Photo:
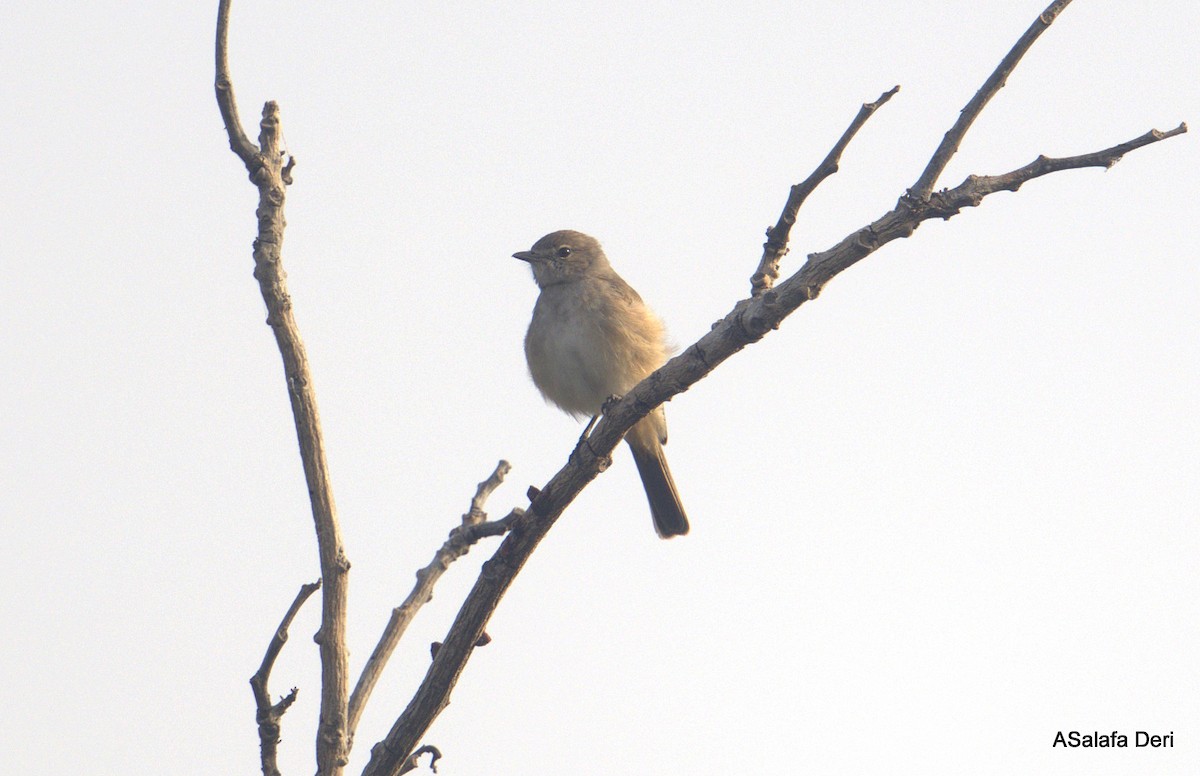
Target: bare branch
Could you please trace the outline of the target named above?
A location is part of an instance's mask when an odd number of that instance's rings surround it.
[[[863,104],[856,117],[833,148],[813,173],[801,183],[793,185],[777,224],[766,231],[767,240],[763,247],[764,251],[758,267],[751,278],[752,296],[759,296],[771,288],[778,277],[781,260],[788,250],[791,229],[795,222],[799,209],[810,194],[827,178],[837,172],[841,155],[858,131],[873,114],[880,107],[899,91],[900,87],[896,86],[880,96],[875,102]]]
[[[372,691],[393,651],[421,607],[432,599],[433,587],[452,562],[467,553],[472,545],[489,536],[499,536],[507,531],[511,523],[509,518],[488,522],[483,507],[491,493],[500,485],[512,467],[507,461],[501,460],[489,477],[478,485],[467,512],[462,515],[461,524],[451,530],[449,536],[428,565],[416,572],[417,582],[402,604],[394,609],[379,641],[367,662],[350,698],[349,705],[348,728],[351,747],[358,722]]]
[[[298,689],[294,688],[276,704],[271,704],[268,686],[269,676],[277,657],[288,638],[288,630],[297,613],[310,596],[321,586],[319,581],[302,585],[271,640],[258,670],[251,678],[250,682],[257,707],[256,718],[259,730],[262,773],[266,776],[281,776],[277,764],[277,745],[280,739],[280,719],[296,698]]]
[[[1003,190],[1016,192],[1026,181],[1058,171],[1091,167],[1111,168],[1127,153],[1138,148],[1188,132],[1186,123],[1182,123],[1177,127],[1166,132],[1153,129],[1139,137],[1100,151],[1070,157],[1056,158],[1040,156],[1029,164],[1005,174],[993,176],[969,176],[959,187],[935,193],[930,199],[930,207],[940,211],[953,210],[946,217],[955,213],[963,207],[977,205],[986,195]]]
[[[948,219],[967,207],[978,206],[987,195],[1004,190],[1014,190],[1027,181],[1053,172],[1092,166],[1109,167],[1129,151],[1186,132],[1186,124],[1168,132],[1152,131],[1130,141],[1096,152],[1060,159],[1040,157],[1029,165],[999,176],[970,176],[958,187],[936,193],[926,202],[907,194],[901,197],[895,208],[873,222],[848,236],[831,249],[810,255],[804,267],[777,287],[761,304],[743,306],[738,313],[739,324],[748,336],[759,338],[805,301],[815,298],[826,283],[836,275],[892,240],[910,236],[923,221],[933,219]],[[710,362],[715,356],[705,347],[705,359]]]
[[[919,199],[927,199],[941,174],[957,150],[965,134],[990,100],[1005,84],[1007,79],[1025,54],[1039,37],[1057,18],[1072,0],[1054,0],[1031,25],[1008,53],[974,96],[962,110],[958,119],[945,136],[911,191],[911,195]]]
[[[228,28],[231,0],[220,0],[218,14],[216,42],[216,70],[215,87],[217,100],[230,142],[231,148],[251,170],[258,156],[258,150],[248,138],[241,123],[229,73],[228,56]]]
[[[255,272],[268,312],[267,323],[272,327],[283,364],[316,531],[322,583],[322,623],[314,639],[319,643],[322,671],[322,692],[316,749],[318,772],[322,776],[338,776],[347,762],[348,654],[346,648],[347,578],[350,565],[345,554],[332,491],[312,377],[305,348],[293,315],[281,258],[285,222],[284,205],[294,159],[283,159],[279,106],[271,101],[264,105],[257,150],[245,137],[237,116],[226,52],[230,0],[220,0],[217,36],[216,95],[233,151],[242,159],[259,193],[258,234],[253,245]]]

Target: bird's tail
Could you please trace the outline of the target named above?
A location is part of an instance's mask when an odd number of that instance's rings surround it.
[[[665,538],[688,534],[689,523],[667,463],[658,435],[647,419],[634,426],[625,438],[631,450],[647,496],[655,528],[660,537]]]

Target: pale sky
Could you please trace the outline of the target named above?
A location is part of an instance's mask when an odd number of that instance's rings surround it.
[[[425,738],[444,752],[439,774],[1193,774],[1200,771],[1200,508],[1200,266],[1195,237],[1200,165],[1196,3],[1077,0],[1033,49],[973,129],[940,184],[1011,170],[1036,158],[1089,152],[1188,120],[1194,132],[1133,153],[1112,169],[1058,173],[889,245],[833,281],[819,298],[668,406],[670,462],[694,528],[685,539],[658,541],[627,450],[566,512],[503,601],[448,707]],[[766,227],[864,103],[901,84],[801,213],[784,273],[892,207],[981,82],[1048,0],[697,4],[346,4],[237,0],[230,57],[241,113],[254,137],[263,100],[278,99],[295,168],[284,253],[297,318],[309,349],[351,569],[349,642],[356,677],[387,619],[500,457],[515,467],[488,507],[499,518],[563,465],[581,428],[542,400],[527,375],[521,344],[537,289],[514,253],[560,227],[590,232],[686,347],[747,293]],[[257,774],[258,744],[248,680],[299,584],[317,578],[315,539],[278,355],[251,270],[256,193],[228,146],[212,92],[215,3],[13,2],[0,9],[2,89],[0,251],[0,619],[0,772],[18,774]],[[494,539],[453,566],[394,657],[363,718],[348,773],[358,773],[418,683]],[[301,614],[271,680],[274,695],[301,688],[284,724],[280,762],[286,774],[312,773],[318,685],[316,598]],[[1125,732],[1127,749],[1054,749],[1058,731]],[[1134,748],[1137,730],[1174,735],[1173,749]]]

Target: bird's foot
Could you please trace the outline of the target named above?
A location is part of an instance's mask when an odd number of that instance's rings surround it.
[[[608,397],[601,406],[600,415],[607,414],[611,406],[615,403],[620,401],[623,397],[619,395],[613,394]],[[593,418],[593,423],[596,421]]]

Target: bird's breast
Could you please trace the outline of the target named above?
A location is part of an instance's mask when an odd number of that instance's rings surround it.
[[[545,288],[539,296],[525,342],[526,357],[533,381],[547,399],[571,414],[585,416],[596,414],[608,396],[624,392],[645,375],[633,375],[622,353],[626,349],[620,323],[620,314],[581,284],[564,284]]]

